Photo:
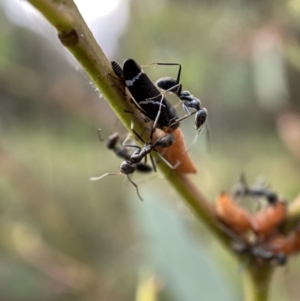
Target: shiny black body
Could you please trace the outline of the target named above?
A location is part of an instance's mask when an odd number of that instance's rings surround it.
[[[265,246],[254,243],[239,242],[239,243],[235,242],[232,246],[233,251],[234,251],[239,254],[245,254],[250,255],[251,259],[258,260],[262,260],[268,262],[273,265],[285,265],[287,262],[287,255],[282,252],[278,253],[279,254],[274,253]]]
[[[287,255],[282,252],[278,253],[273,252],[273,251],[268,245],[262,242],[256,241],[250,242],[239,236],[234,232],[230,229],[223,225],[219,225],[222,231],[228,235],[228,236],[234,240],[231,243],[231,249],[238,254],[242,255],[246,255],[247,259],[256,261],[261,262],[261,261],[268,262],[272,265],[285,265],[287,262]]]
[[[142,149],[141,147],[137,145],[125,144],[125,146],[130,147],[136,148],[136,149],[129,158],[125,160],[122,164],[123,168],[123,171],[121,170],[122,173],[126,174],[127,170],[131,170],[131,166],[136,166],[136,168],[139,164],[143,164],[140,162],[149,155],[152,165],[154,171],[156,172],[156,167],[154,163],[154,161],[151,154],[152,151],[157,151],[156,147],[165,148],[169,147],[173,144],[175,140],[175,136],[171,133],[167,133],[161,137],[156,140],[154,143],[153,139],[152,141],[154,130],[153,128],[150,135],[150,139],[146,144],[140,135],[133,129],[132,130],[137,137],[137,138],[143,142],[144,142],[144,146]],[[175,167],[174,167],[168,162],[158,153],[158,154],[163,161],[171,168],[177,168]]]
[[[126,161],[131,161],[132,153],[130,153],[128,147],[124,146],[120,146],[118,145],[119,135],[118,133],[115,133],[109,137],[107,143],[107,148],[114,151],[115,154]],[[136,170],[142,173],[147,173],[153,171],[152,167],[147,164],[143,162],[141,162],[142,158],[139,162],[135,162],[136,164]]]
[[[133,98],[133,103],[143,115],[153,121],[157,120],[156,127],[161,129],[167,132],[171,132],[179,127],[178,117],[175,109],[151,81],[138,64],[132,59],[126,59],[123,64],[123,68],[115,61],[112,62],[112,67],[115,73],[124,83],[130,92]]]
[[[201,103],[199,99],[194,96],[188,91],[183,91],[181,82],[180,84],[181,69],[181,65],[174,63],[156,63],[157,65],[178,66],[179,68],[177,78],[165,77],[160,79],[155,83],[158,87],[166,92],[170,92],[176,94],[178,98],[182,101],[182,106],[184,110],[188,115],[180,119],[181,120],[185,119],[191,115],[195,114],[195,126],[197,130],[201,129],[207,118],[207,110],[201,107]],[[189,108],[195,109],[195,112],[190,112]]]
[[[253,186],[249,186],[247,183],[244,175],[241,175],[240,182],[235,188],[233,192],[235,197],[247,197],[265,198],[270,205],[274,205],[279,201],[277,193],[264,185],[261,183],[254,184]]]

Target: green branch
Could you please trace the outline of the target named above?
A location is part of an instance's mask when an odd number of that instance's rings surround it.
[[[245,296],[244,301],[267,301],[269,293],[269,286],[273,270],[270,266],[264,266],[263,268],[256,265],[251,265],[249,264],[248,268],[244,271],[243,275],[244,293]]]
[[[133,120],[137,131],[143,132],[144,124],[137,118],[131,114],[125,113],[124,109],[129,110],[134,110],[128,100],[130,97],[125,97],[118,87],[120,84],[110,75],[114,74],[111,68],[111,64],[95,40],[79,12],[76,6],[72,0],[28,0],[31,4],[41,12],[44,16],[57,30],[59,39],[64,46],[69,50],[78,61],[82,67],[102,94],[125,127],[130,131],[131,120]],[[188,176],[179,174],[176,170],[172,171],[165,164],[161,163],[159,168],[169,182],[180,195],[193,212],[199,221],[203,222],[219,240],[222,243],[229,248],[229,238],[218,226],[214,208],[197,187],[193,183]],[[247,282],[246,287],[254,298],[248,298],[247,301],[266,301],[259,294],[258,278],[263,282],[267,282],[269,275],[268,273],[262,273],[262,278],[249,270],[247,273]]]
[[[95,40],[92,34],[85,23],[76,6],[71,0],[60,1],[48,0],[29,0],[48,20],[57,29],[59,38],[62,43],[75,57],[92,80],[94,84],[100,91],[126,128],[130,131],[131,120],[134,120],[135,127],[142,132],[144,128],[144,124],[132,114],[125,113],[123,109],[133,110],[130,102],[126,100],[123,94],[118,87],[120,84],[109,74],[114,74],[111,68],[111,64]],[[227,237],[219,229],[217,225],[213,208],[194,184],[190,181],[189,177],[179,174],[176,170],[171,172],[169,168],[164,164],[159,164],[160,170],[174,187],[186,201],[199,219],[203,221],[207,226],[225,242]],[[50,11],[47,10],[50,6]]]

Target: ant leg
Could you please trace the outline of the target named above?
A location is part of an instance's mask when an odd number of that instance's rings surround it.
[[[182,154],[182,155],[188,152],[189,152],[192,147],[196,142],[199,136],[199,135],[203,128],[203,126],[201,126],[195,136],[193,140],[189,146]]]
[[[108,148],[114,148],[114,147],[117,143],[119,138],[119,134],[120,133],[116,132],[108,137],[108,138],[103,138],[101,134],[102,129],[101,131],[100,127],[97,132],[98,136],[100,142],[104,142],[107,139],[108,141]],[[112,145],[112,147],[109,147],[109,145]],[[113,144],[109,143],[112,142]]]
[[[118,82],[123,83],[123,81],[122,77],[117,76],[119,75],[115,76],[109,73],[106,74],[115,80],[120,81]]]
[[[172,106],[175,108],[177,108],[181,103],[182,105],[182,103],[181,99],[179,102]]]
[[[163,94],[162,93],[160,102],[159,107],[159,109],[157,113],[156,117],[152,126],[151,135],[150,134],[150,139],[152,139],[152,136],[154,132],[153,130],[156,128],[156,125],[160,116],[161,112],[162,103],[164,98]]]
[[[208,145],[210,146],[211,142],[209,129],[205,122],[203,121],[201,125],[200,125],[194,138],[192,142],[189,147],[185,150],[183,154],[184,154],[190,150],[191,148],[196,142],[204,126],[206,126],[206,135],[207,135],[206,137],[208,141]],[[191,114],[196,113],[200,111],[196,111]]]
[[[101,176],[99,177],[90,177],[89,180],[91,181],[95,181],[100,180],[105,177],[108,176],[115,175],[119,175],[122,173],[106,173]]]
[[[114,123],[111,127],[109,132],[111,133],[114,132],[117,126],[120,121],[118,118],[116,118]]]
[[[148,98],[145,100],[139,103],[142,103],[143,104],[148,102],[148,100],[152,100],[157,98],[159,95],[163,95],[169,92],[172,92],[173,89],[180,86],[180,84],[177,84],[175,85],[170,88],[166,90],[160,89],[163,90],[158,95]],[[184,101],[179,102],[181,103]]]
[[[185,102],[182,102],[182,106],[184,111],[186,112],[189,117],[191,114],[190,109],[189,111],[188,107]]]
[[[133,115],[137,118],[141,120],[145,123],[149,123],[150,119],[149,121],[149,118],[141,116],[136,113],[132,111],[129,111],[125,109],[124,110],[125,113],[129,113]]]
[[[138,139],[144,143],[145,143],[144,139],[133,129],[132,128],[133,133],[137,136]]]
[[[144,164],[147,165],[147,160],[148,162],[147,157],[148,156],[145,156],[144,160]]]
[[[157,152],[157,153],[160,158],[166,165],[172,169],[176,169],[181,163],[181,162],[177,160],[177,162],[174,166],[164,158],[161,154]]]
[[[136,101],[133,97],[130,97],[130,103],[132,103],[141,113],[145,114],[145,112],[141,107]]]
[[[154,178],[163,179],[163,177],[157,174],[153,174],[153,175],[149,177],[146,179],[141,180],[136,182],[138,184],[142,184],[151,180],[156,179]]]
[[[177,63],[151,63],[149,64],[140,66],[142,67],[154,65],[169,66],[177,66],[179,67],[178,71],[177,78],[176,82],[179,83],[180,81],[181,71],[182,67],[181,64]]]
[[[141,147],[137,145],[127,144],[126,143],[130,138],[131,135],[129,133],[123,142],[122,145],[126,147],[132,147],[136,148],[141,149]]]
[[[126,145],[126,140],[127,142],[130,136],[130,133],[126,138],[122,144],[123,146],[128,147],[136,148],[140,150],[141,150],[141,147],[139,145],[127,144]],[[136,136],[140,139],[141,139],[142,142],[144,142],[143,140],[133,128],[132,130]]]
[[[126,91],[127,90],[123,89],[119,86],[119,88],[118,86],[119,90],[124,98],[125,100],[127,96]],[[112,85],[112,87],[114,86],[116,85]]]
[[[190,113],[190,115],[186,115],[182,117],[177,119],[172,123],[168,126],[168,129],[174,125],[175,124],[184,120],[197,113],[197,111],[193,111],[195,112]]]
[[[175,86],[174,86],[169,89],[164,91],[156,96],[149,98],[148,98],[145,100],[139,103],[142,104],[147,104],[149,100],[156,99],[160,94],[161,96],[158,112],[157,110],[157,114],[155,120],[154,120],[152,128],[155,128],[156,126],[161,113],[162,101],[163,103],[164,98],[164,94],[170,91],[176,87],[176,84]],[[179,84],[177,85],[178,87],[179,85]]]
[[[98,132],[98,137],[100,141],[100,142],[104,142],[105,141],[105,137],[104,139],[101,134],[101,130],[99,127],[97,134]]]
[[[143,201],[143,199],[140,194],[138,188],[138,186],[132,181],[128,175],[127,176],[127,177],[130,182],[136,189],[137,194],[140,200]]]
[[[233,190],[233,194],[235,198],[241,199],[245,197],[249,189],[249,185],[247,184],[246,177],[244,173],[241,173],[239,177],[238,182],[235,186]]]
[[[140,133],[141,138],[144,134],[146,130],[151,132],[149,133],[151,134],[152,129],[147,127],[144,127],[144,128],[141,134]]]
[[[179,84],[181,75],[181,71],[182,67],[181,64],[177,63],[157,63],[157,65],[161,65],[172,66],[177,66],[179,67],[177,77],[177,81],[176,79],[177,84]]]
[[[166,93],[173,88],[175,87],[173,87],[169,89],[164,91],[165,92],[161,93],[161,98],[158,113],[157,111],[157,115],[155,119],[152,127],[152,131],[150,137],[152,140],[152,136],[154,132],[153,130],[156,128],[156,125],[160,116],[161,112],[162,103],[164,99],[164,93]]]
[[[154,172],[157,172],[156,166],[154,162],[153,156],[152,156],[150,152],[150,158],[151,162]]]
[[[119,90],[122,94],[124,98],[127,96],[126,92],[125,92],[126,90],[121,88],[119,85],[123,86],[121,87],[126,87],[124,82],[123,77],[119,77],[117,74],[118,77],[115,76],[109,73],[108,72],[108,76],[109,76],[113,79],[119,83],[118,88]],[[112,84],[111,87],[113,87],[117,86],[117,84]]]
[[[129,144],[124,143],[129,139],[126,138],[124,142],[122,144],[123,146],[128,147],[136,148],[140,150],[141,150],[141,147],[137,145]]]
[[[120,86],[121,85],[122,87],[126,87],[124,81],[122,77],[117,77],[109,73],[108,72],[108,76],[109,76],[119,83],[119,85],[116,84],[112,84],[111,87],[119,86],[118,87],[118,88],[124,98],[128,97],[127,96],[125,88],[122,89]]]

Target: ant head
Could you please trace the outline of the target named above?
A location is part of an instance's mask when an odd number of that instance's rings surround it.
[[[128,175],[134,173],[134,172],[136,169],[136,165],[134,164],[130,164],[129,162],[125,161],[124,160],[121,164],[120,168],[120,172],[123,174]]]
[[[161,137],[155,142],[155,146],[163,148],[166,148],[172,145],[175,141],[175,137],[172,133],[168,133],[166,134]]]
[[[278,197],[276,193],[275,192],[270,190],[266,190],[266,198],[269,204],[272,205],[276,205],[277,201],[278,201]]]
[[[207,110],[205,108],[198,110],[195,116],[195,126],[197,130],[204,124],[207,118]]]

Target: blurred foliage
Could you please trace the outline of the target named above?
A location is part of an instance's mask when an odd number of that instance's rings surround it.
[[[101,127],[108,136],[114,130],[123,131],[106,104],[73,59],[64,55],[57,40],[44,37],[12,23],[1,9],[0,14],[0,124],[1,137],[0,152],[0,262],[0,297],[4,300],[133,300],[138,282],[138,274],[146,265],[162,283],[158,300],[176,300],[173,294],[178,290],[178,297],[186,290],[185,283],[196,286],[199,291],[204,290],[201,277],[218,286],[214,273],[219,272],[215,266],[221,266],[218,280],[225,273],[230,286],[237,287],[238,267],[224,250],[208,237],[207,231],[196,223],[164,181],[156,177],[134,175],[146,203],[140,204],[132,186],[122,177],[113,177],[94,183],[88,181],[89,177],[108,172],[117,172],[120,161],[113,156],[97,138],[96,128]],[[290,141],[284,131],[277,132],[276,124],[282,113],[292,111],[299,116],[299,70],[300,1],[166,1],[144,1],[132,0],[130,21],[120,41],[116,56],[112,58],[121,62],[126,58],[133,57],[141,64],[156,62],[177,62],[183,65],[182,78],[183,88],[189,90],[200,99],[209,112],[210,146],[203,134],[190,152],[200,169],[194,179],[213,201],[219,191],[229,189],[242,170],[253,180],[260,175],[290,202],[299,192],[299,159],[288,146]],[[278,273],[275,278],[271,300],[298,300],[299,288],[296,281],[299,276],[299,259],[292,259],[288,267],[288,273]],[[171,239],[178,232],[178,236],[191,236],[200,242],[189,245],[190,256],[199,256],[199,283],[194,273],[180,270],[187,260],[181,248],[185,243],[182,237],[177,246]],[[176,211],[180,220],[177,231],[172,223],[152,212],[151,207],[155,200]],[[164,76],[177,76],[175,67],[144,67],[154,80]],[[174,265],[159,257],[154,237],[165,243],[170,238],[169,251],[163,248],[163,252],[174,251]],[[194,138],[193,119],[182,124],[188,144]],[[235,300],[240,300],[241,291],[235,293]],[[111,32],[107,27],[107,39]],[[183,300],[195,300],[187,296]],[[213,267],[211,272],[206,266]]]

